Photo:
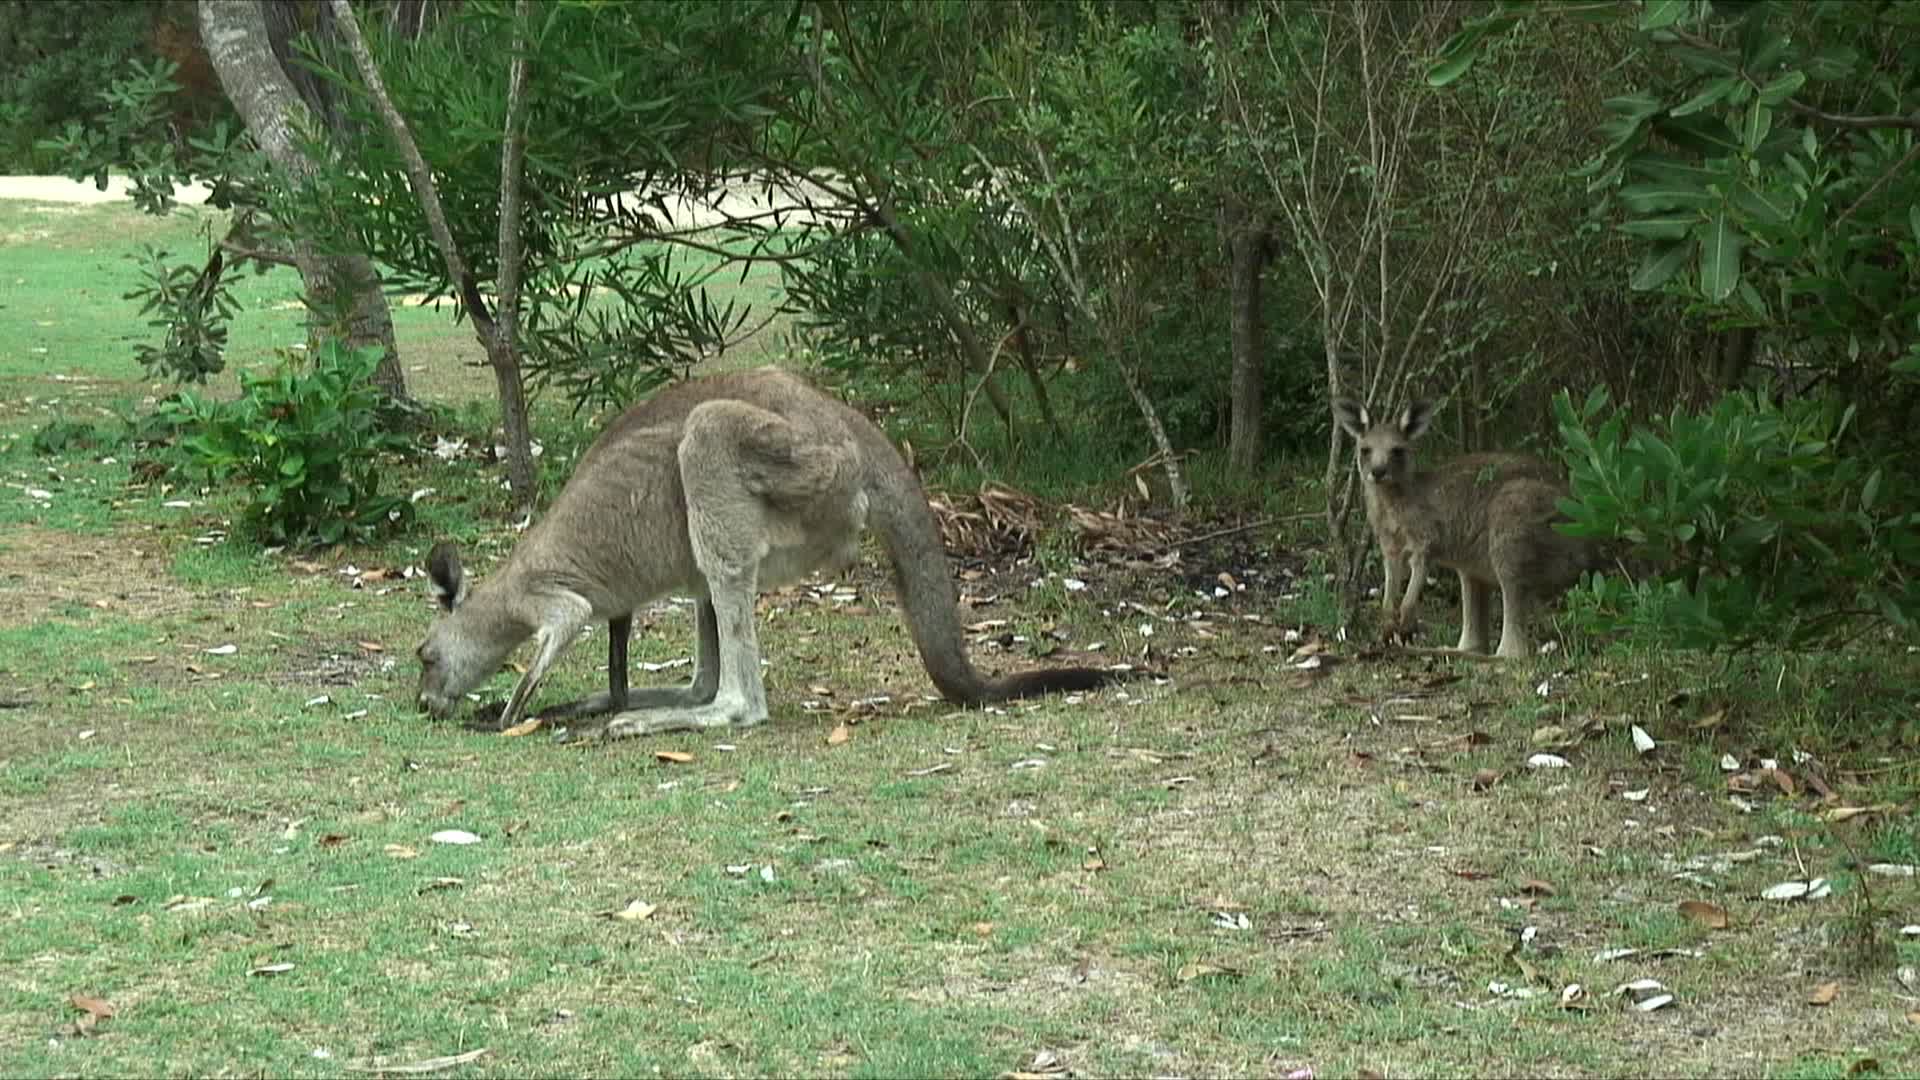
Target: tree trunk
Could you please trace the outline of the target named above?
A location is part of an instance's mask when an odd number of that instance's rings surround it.
[[[1263,456],[1263,392],[1266,358],[1262,328],[1261,291],[1263,270],[1272,253],[1270,223],[1236,200],[1230,200],[1225,208],[1227,243],[1230,262],[1230,342],[1231,348],[1229,469],[1244,478],[1256,471]]]
[[[314,175],[316,169],[295,138],[300,118],[312,112],[274,53],[266,13],[260,0],[199,0],[198,11],[201,35],[209,57],[223,87],[256,142],[276,168],[297,184]],[[391,312],[371,260],[364,253],[329,255],[309,237],[294,237],[294,256],[316,318],[310,328],[310,338],[339,338],[350,347],[379,346],[384,354],[374,379],[381,388],[393,397],[406,397],[405,380],[395,343]]]
[[[1738,388],[1751,363],[1757,334],[1756,328],[1748,326],[1735,328],[1718,336],[1713,377],[1715,389],[1722,392]]]

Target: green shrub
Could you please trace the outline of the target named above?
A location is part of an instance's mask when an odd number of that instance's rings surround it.
[[[1798,644],[1828,636],[1857,617],[1877,617],[1907,629],[1920,611],[1920,513],[1901,479],[1890,485],[1865,449],[1847,442],[1854,409],[1809,399],[1778,406],[1749,392],[1728,393],[1707,413],[1674,412],[1654,428],[1635,426],[1597,389],[1578,410],[1564,391],[1554,401],[1573,493],[1560,507],[1572,521],[1562,531],[1612,544],[1649,573],[1591,578],[1575,592],[1572,609],[1595,630],[1625,631],[1689,647],[1737,646],[1764,640]]]
[[[163,407],[190,432],[180,444],[216,481],[244,483],[250,494],[244,517],[247,529],[262,541],[281,544],[327,544],[365,536],[410,519],[413,507],[405,497],[380,494],[380,456],[409,448],[409,442],[383,429],[379,414],[383,396],[370,380],[382,354],[378,347],[351,350],[335,342],[321,346],[304,369],[289,357],[270,375],[242,374],[242,395],[232,402],[214,402],[184,392]]]

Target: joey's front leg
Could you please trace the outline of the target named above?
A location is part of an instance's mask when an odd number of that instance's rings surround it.
[[[1425,580],[1427,565],[1427,557],[1424,551],[1417,548],[1406,556],[1404,591],[1390,621],[1387,635],[1408,642],[1416,635],[1418,626],[1418,607]]]

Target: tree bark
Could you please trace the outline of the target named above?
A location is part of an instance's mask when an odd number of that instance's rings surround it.
[[[1230,264],[1230,342],[1231,348],[1229,470],[1244,477],[1258,469],[1263,453],[1263,393],[1266,359],[1262,320],[1262,273],[1272,254],[1270,223],[1237,200],[1230,200],[1225,208],[1227,242]]]
[[[318,167],[305,153],[294,136],[302,118],[312,112],[275,55],[265,9],[261,0],[199,0],[198,11],[202,41],[223,87],[256,142],[274,166],[297,184],[313,176]],[[384,353],[374,381],[391,396],[405,398],[406,387],[393,332],[391,312],[371,259],[363,253],[329,254],[310,237],[294,237],[294,257],[314,312],[338,315],[332,326],[316,322],[310,327],[310,339],[338,338],[350,347],[379,346]]]
[[[1735,328],[1718,336],[1713,375],[1714,389],[1722,392],[1738,388],[1751,364],[1757,335],[1756,328],[1748,326]]]

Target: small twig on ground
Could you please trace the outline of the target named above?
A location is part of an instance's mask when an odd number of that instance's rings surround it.
[[[351,1063],[343,1064],[342,1068],[350,1072],[416,1075],[445,1070],[471,1062],[488,1053],[488,1048],[482,1047],[465,1053],[428,1059],[405,1064],[381,1065]]]
[[[1179,547],[1252,530],[1272,525],[1321,517],[1323,512],[1317,511],[1265,519],[1170,542],[1167,547]]]

